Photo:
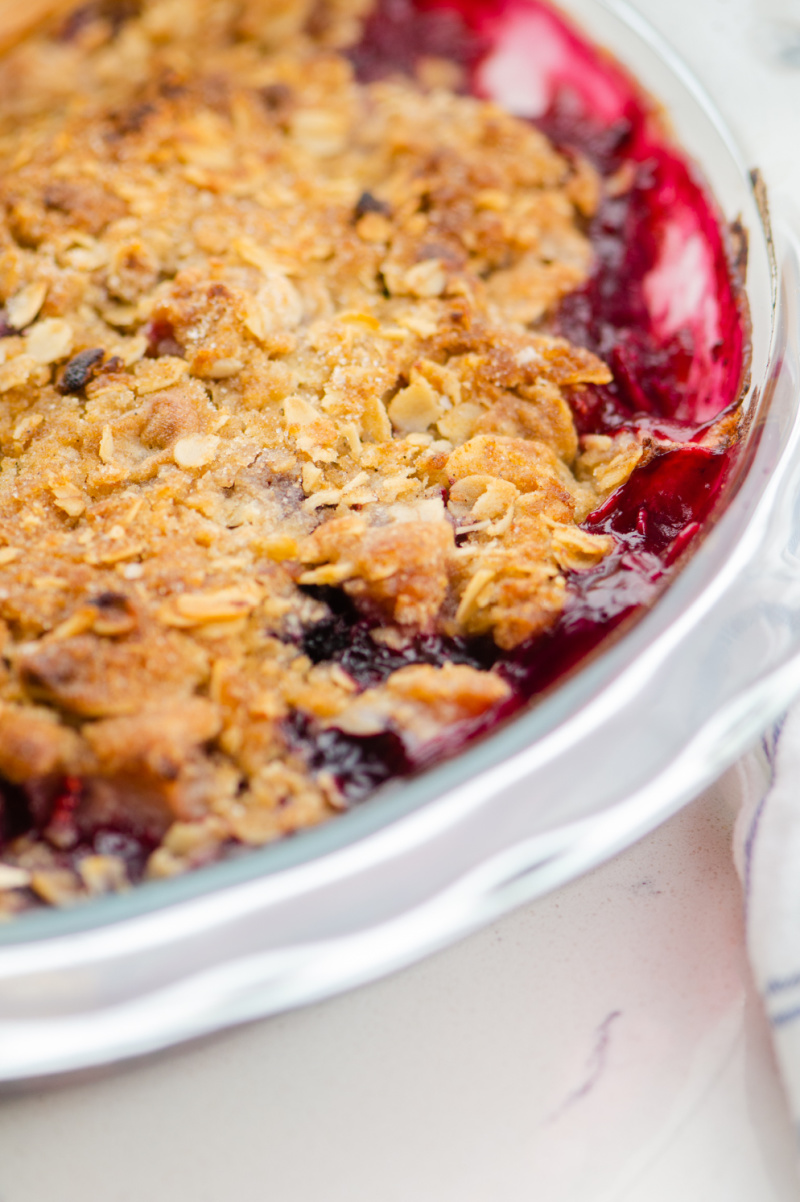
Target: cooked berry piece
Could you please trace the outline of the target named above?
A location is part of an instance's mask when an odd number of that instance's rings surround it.
[[[64,370],[58,385],[59,390],[63,395],[77,393],[83,390],[101,363],[104,357],[104,352],[102,348],[92,348],[80,352],[71,359]]]
[[[364,191],[359,198],[356,204],[354,212],[357,220],[368,213],[376,213],[384,215],[388,215],[391,211],[390,205],[378,199],[369,191]]]

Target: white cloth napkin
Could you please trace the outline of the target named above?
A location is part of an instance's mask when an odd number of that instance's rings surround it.
[[[773,1034],[773,1040],[798,1135],[800,1140],[800,706],[796,706],[763,740],[760,754],[761,768],[748,773],[751,786],[738,820],[734,837],[736,862],[744,887],[749,955]]]

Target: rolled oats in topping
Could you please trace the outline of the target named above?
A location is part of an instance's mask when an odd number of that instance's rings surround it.
[[[298,732],[319,731],[321,748],[347,737],[395,741],[408,757],[494,712],[510,695],[502,675],[478,664],[403,661],[414,639],[482,637],[505,651],[550,628],[564,608],[568,573],[597,565],[614,543],[578,525],[631,472],[643,451],[633,436],[578,440],[569,403],[575,391],[612,378],[599,358],[548,333],[547,318],[592,266],[584,228],[601,188],[591,167],[558,154],[541,133],[496,106],[440,87],[442,72],[359,84],[338,45],[354,37],[363,3],[332,2],[315,22],[309,4],[149,0],[118,28],[106,4],[31,38],[7,57],[0,80],[0,291],[7,334],[0,342],[0,774],[42,818],[43,839],[13,832],[12,801],[0,802],[0,831],[10,832],[0,858],[0,913],[14,913],[35,898],[56,904],[126,888],[131,875],[168,876],[213,859],[232,841],[260,844],[325,819],[343,806],[335,775]],[[327,654],[317,631],[334,631],[342,605],[355,611],[386,673],[367,687]]]

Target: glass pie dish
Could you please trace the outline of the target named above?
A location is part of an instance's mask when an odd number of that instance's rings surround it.
[[[401,965],[577,873],[644,833],[720,771],[789,698],[796,637],[789,571],[795,432],[794,251],[788,234],[780,248],[781,303],[769,234],[749,177],[701,92],[655,37],[625,8],[587,3],[566,6],[591,36],[612,50],[665,103],[682,144],[700,164],[728,220],[740,218],[751,239],[747,291],[752,319],[752,386],[745,403],[750,416],[736,487],[699,548],[647,615],[532,709],[451,760],[383,793],[330,825],[241,858],[68,912],[27,916],[0,935],[0,1071],[7,1079],[56,1072],[148,1050],[229,1023],[321,997]],[[499,86],[516,78],[506,61]],[[520,96],[498,96],[513,106]]]

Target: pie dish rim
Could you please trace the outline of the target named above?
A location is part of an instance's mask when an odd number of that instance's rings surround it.
[[[556,689],[543,703],[519,715],[507,726],[409,782],[396,782],[370,803],[317,830],[178,879],[139,886],[127,896],[86,903],[76,910],[27,914],[0,931],[0,979],[21,981],[91,961],[104,972],[113,972],[108,936],[118,936],[130,955],[143,956],[196,939],[212,902],[221,903],[217,926],[267,912],[314,893],[313,884],[347,878],[349,864],[357,872],[387,841],[408,849],[425,847],[426,831],[433,841],[459,813],[490,808],[486,797],[476,798],[476,783],[491,781],[498,791],[508,786],[509,767],[531,752],[564,741],[567,728],[586,724],[586,715],[606,695],[625,688],[624,680],[642,675],[644,658],[630,649],[637,645],[651,662],[658,647],[675,642],[738,569],[729,556],[722,572],[709,572],[715,546],[737,507],[774,505],[781,472],[767,485],[753,481],[753,465],[763,461],[765,446],[784,473],[791,469],[792,434],[798,438],[798,414],[778,416],[787,426],[764,439],[775,413],[767,389],[777,353],[785,372],[797,347],[783,347],[775,307],[778,281],[770,262],[771,237],[753,200],[746,219],[751,241],[751,266],[757,259],[762,291],[768,275],[772,294],[769,322],[751,298],[754,343],[760,339],[749,398],[755,418],[749,435],[755,456],[739,490],[693,556],[652,609],[618,640]],[[476,851],[474,868],[459,879],[490,901],[478,917],[454,916],[449,932],[432,942],[436,947],[508,908],[559,884],[633,840],[665,818],[743,748],[753,721],[732,745],[729,736],[687,776],[685,771],[678,787],[651,789],[651,796],[622,797],[598,815],[568,822],[509,845],[499,878]],[[198,1027],[187,1021],[185,1032],[144,1033],[129,1046],[118,1035],[69,1064],[53,1052],[49,1068],[42,1057],[30,1056],[28,1067],[0,1064],[0,1079],[77,1067],[156,1047],[231,1022],[331,993],[432,950],[431,939],[419,938],[415,946],[399,952],[389,964],[380,956],[367,957],[346,979],[311,986],[304,996],[281,1001],[279,990],[249,1013],[230,1005]],[[734,143],[702,89],[656,33],[628,5],[617,0],[574,0],[563,6],[586,26],[585,10],[616,18],[625,42],[642,37],[702,113],[721,154],[726,150],[742,187],[748,188],[748,176]],[[783,279],[793,273],[791,231],[780,234]],[[0,1035],[22,1021],[10,1013],[0,986]],[[313,946],[310,927],[306,940],[282,950],[284,957]],[[602,39],[624,61],[620,46],[605,35]],[[173,918],[158,932],[159,914]],[[47,1019],[57,1024],[67,1016],[55,1013]],[[271,880],[273,897],[261,887]]]

